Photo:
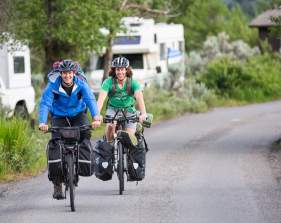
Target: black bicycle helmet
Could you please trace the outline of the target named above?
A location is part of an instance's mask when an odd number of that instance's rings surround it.
[[[60,72],[67,71],[75,71],[77,67],[77,64],[73,61],[69,59],[65,59],[67,60],[62,60],[59,65],[58,69]]]
[[[112,62],[111,67],[114,68],[118,68],[123,67],[128,68],[129,66],[129,60],[127,58],[123,57],[119,57],[115,58]]]

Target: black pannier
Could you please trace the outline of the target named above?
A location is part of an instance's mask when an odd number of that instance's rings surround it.
[[[78,165],[79,165],[78,170],[78,174],[81,176],[92,176],[94,172],[94,154],[91,143],[89,139],[84,139],[79,145],[78,149],[79,147]]]
[[[146,142],[143,135],[139,135],[141,136],[138,136],[138,142],[137,146],[134,147],[129,150],[128,167],[128,181],[141,181],[145,176],[145,169],[146,157],[146,153],[148,150]]]
[[[95,175],[97,178],[102,180],[105,181],[112,179],[113,171],[112,157],[113,155],[113,148],[109,143],[104,140],[100,140],[98,141],[97,142],[94,151],[95,160],[94,165],[95,163]]]
[[[57,140],[52,139],[48,142],[46,152],[48,164],[48,177],[50,181],[57,182],[61,182],[63,177],[63,173],[62,154],[62,149],[60,145]]]

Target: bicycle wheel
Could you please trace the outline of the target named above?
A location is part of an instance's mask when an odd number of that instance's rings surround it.
[[[124,190],[124,161],[123,157],[124,159],[123,152],[123,144],[122,146],[121,142],[118,142],[117,146],[118,152],[118,165],[117,170],[119,182],[119,194],[122,195]]]
[[[74,175],[74,167],[73,158],[72,154],[68,154],[66,155],[67,169],[67,182],[69,190],[70,200],[71,211],[75,212],[75,202],[74,204],[75,197]]]

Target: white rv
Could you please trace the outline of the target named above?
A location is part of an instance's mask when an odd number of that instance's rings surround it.
[[[181,67],[182,73],[181,79],[184,79],[184,30],[183,25],[177,24],[155,23],[153,19],[146,19],[135,17],[126,17],[121,20],[127,31],[123,33],[118,33],[114,41],[113,49],[113,57],[119,56],[121,55],[128,58],[133,69],[133,77],[137,79],[141,83],[142,87],[149,85],[152,81],[156,81],[158,84],[162,85],[168,74],[168,67],[171,66]],[[103,73],[103,56],[99,56],[95,53],[90,60],[90,66],[88,72],[90,71],[90,83],[91,87],[96,94],[100,89]]]
[[[8,116],[18,113],[17,114],[25,117],[34,110],[35,104],[35,93],[34,89],[31,84],[30,56],[30,52],[28,47],[24,45],[20,45],[16,46],[16,50],[11,50],[8,44],[3,44],[0,49],[0,99],[2,106],[9,109]]]

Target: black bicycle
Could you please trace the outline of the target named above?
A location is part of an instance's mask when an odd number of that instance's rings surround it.
[[[131,116],[126,116],[126,109],[118,109],[113,117],[111,116],[105,116],[103,120],[104,123],[112,123],[116,125],[113,142],[113,166],[114,170],[117,174],[119,182],[119,194],[122,195],[124,190],[124,174],[128,174],[128,160],[129,156],[128,151],[128,144],[130,144],[130,140],[128,134],[121,130],[124,130],[126,122],[137,122],[139,119],[137,115],[135,114]],[[124,141],[128,141],[125,144]]]
[[[83,125],[79,127],[53,127],[49,128],[48,132],[54,133],[58,133],[58,142],[62,149],[62,164],[63,170],[62,168],[63,175],[62,179],[65,186],[65,200],[66,198],[66,192],[69,190],[70,203],[71,211],[75,211],[75,189],[78,185],[79,178],[78,171],[79,166],[78,163],[78,152],[79,154],[78,148],[80,137],[80,132],[88,130],[92,130],[91,125]]]

